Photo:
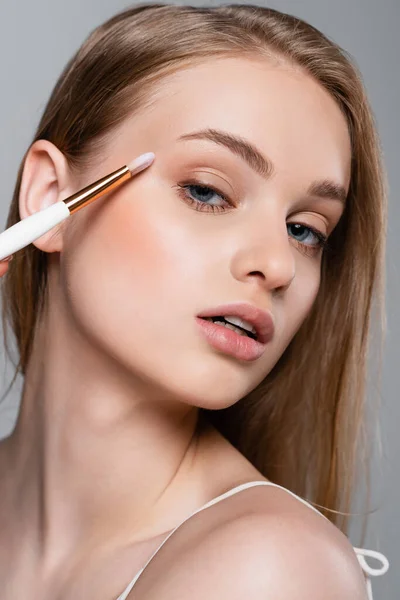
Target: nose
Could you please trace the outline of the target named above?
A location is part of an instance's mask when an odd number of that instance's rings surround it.
[[[263,220],[263,227],[260,227],[261,222],[241,232],[240,241],[237,245],[237,249],[232,259],[231,267],[232,275],[237,279],[243,281],[258,280],[260,284],[270,291],[281,292],[289,287],[295,276],[295,255],[293,247],[290,243],[286,223],[283,218],[280,224],[276,218],[268,225]]]

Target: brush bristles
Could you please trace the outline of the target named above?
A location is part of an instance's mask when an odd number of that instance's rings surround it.
[[[127,165],[128,168],[132,174],[136,174],[150,165],[151,165],[156,155],[152,152],[147,152],[134,159],[132,162]]]

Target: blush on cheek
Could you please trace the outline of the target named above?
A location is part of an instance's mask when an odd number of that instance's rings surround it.
[[[158,216],[155,211],[140,205],[128,210],[125,202],[109,212],[109,219],[103,219],[96,233],[96,247],[94,253],[98,257],[97,262],[103,265],[105,273],[115,287],[114,294],[129,296],[136,311],[148,309],[150,313],[163,297],[167,303],[169,298],[173,298],[177,280],[182,279],[179,275],[182,252],[181,246],[174,237],[164,215]],[[177,245],[179,245],[179,253],[176,257]]]
[[[125,259],[132,264],[137,265],[143,265],[143,268],[155,268],[163,259],[163,255],[165,251],[165,239],[157,234],[157,231],[147,217],[136,210],[134,216],[126,213],[127,211],[120,211],[110,226],[108,231],[103,234],[107,236],[107,246],[113,245],[113,255],[115,259],[120,261]]]
[[[163,182],[150,182],[146,186],[140,185],[133,191],[126,192],[104,216],[101,220],[101,229],[95,234],[103,241],[114,260],[120,261],[127,257],[132,265],[141,266],[145,269],[154,269],[159,275],[162,266],[168,269],[172,278],[174,269],[179,269],[187,259],[185,255],[193,244],[193,233],[183,215],[181,202],[175,198],[169,187]]]

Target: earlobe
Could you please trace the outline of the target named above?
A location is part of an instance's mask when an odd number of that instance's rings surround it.
[[[38,140],[30,147],[25,160],[19,196],[19,208],[21,220],[49,206],[62,200],[68,196],[69,170],[67,160],[61,151],[53,144],[46,140]],[[63,245],[63,222],[58,227],[51,230],[32,243],[43,252],[61,252]]]

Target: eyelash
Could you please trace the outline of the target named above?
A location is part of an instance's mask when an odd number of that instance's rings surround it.
[[[232,207],[234,206],[233,202],[226,196],[216,188],[210,185],[204,185],[194,180],[184,182],[172,187],[177,188],[177,193],[182,199],[196,210],[201,211],[217,213],[221,213],[228,209],[220,206],[207,204],[193,198],[188,195],[188,188],[195,187],[205,190],[210,190],[219,196]],[[294,239],[294,240],[302,251],[311,256],[315,256],[317,252],[322,252],[327,250],[329,246],[326,235],[325,235],[320,231],[310,226],[300,222],[292,222],[287,225],[299,225],[309,230],[317,239],[317,244],[311,246]]]

